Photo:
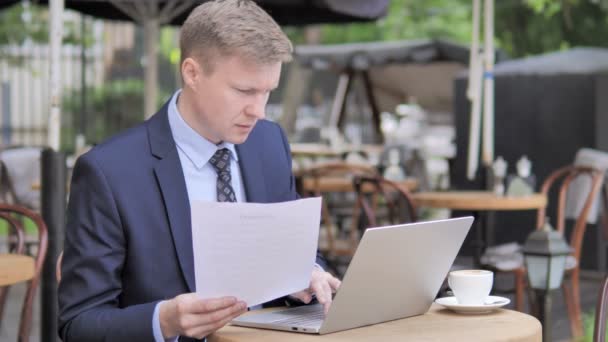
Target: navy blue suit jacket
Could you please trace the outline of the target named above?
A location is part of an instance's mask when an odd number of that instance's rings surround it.
[[[59,334],[65,342],[78,341],[153,341],[152,316],[155,305],[161,300],[172,298],[177,295],[195,291],[190,209],[184,176],[168,121],[167,104],[149,120],[97,146],[77,160],[73,173],[68,211],[61,281],[59,287]],[[287,201],[297,199],[291,168],[289,145],[283,132],[277,124],[260,119],[246,142],[236,147],[248,202],[264,203]]]

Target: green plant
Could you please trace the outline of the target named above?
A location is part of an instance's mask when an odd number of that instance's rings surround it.
[[[608,42],[605,38],[608,34],[608,0],[502,0],[495,2],[495,38],[497,47],[514,57],[519,57],[563,49],[575,46],[599,46],[608,47]],[[446,39],[465,44],[469,44],[471,37],[472,9],[471,0],[392,0],[386,17],[374,22],[349,24],[321,25],[321,43],[326,44],[407,39]],[[305,43],[302,30],[298,28],[289,28],[286,32],[295,44]]]
[[[23,218],[23,227],[25,231],[25,234],[32,235],[37,233],[37,229],[35,223],[28,218]],[[3,220],[0,220],[0,235],[4,235],[8,234],[9,226],[7,222]]]
[[[583,314],[583,333],[584,333],[583,337],[579,340],[576,342],[592,342],[593,340],[594,328],[595,320],[595,316],[594,312],[588,312]],[[608,332],[605,339],[607,342],[608,340]]]
[[[87,142],[96,143],[127,128],[134,126],[144,120],[143,104],[144,88],[143,80],[135,79],[124,79],[105,83],[99,87],[88,87],[84,90],[86,94],[86,121],[85,134]],[[82,110],[81,98],[82,94],[80,89],[75,89],[66,93],[63,99],[64,114],[63,119],[62,142],[63,150],[69,151],[73,150],[74,137],[82,118],[80,114]],[[170,95],[160,92],[158,107],[162,105]]]

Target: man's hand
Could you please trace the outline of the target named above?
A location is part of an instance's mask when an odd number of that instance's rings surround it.
[[[319,303],[323,305],[325,314],[327,314],[332,302],[332,294],[339,288],[341,281],[334,277],[329,273],[324,271],[316,267],[313,270],[310,283],[309,288],[290,295],[307,304],[312,300],[314,293]]]
[[[210,299],[202,299],[195,293],[188,293],[176,297],[168,301],[162,303],[159,308],[159,318],[161,330],[164,338],[169,338],[177,336],[194,337],[192,338],[201,339],[219,329],[235,318],[248,310],[245,302],[240,301],[233,297],[226,297]]]

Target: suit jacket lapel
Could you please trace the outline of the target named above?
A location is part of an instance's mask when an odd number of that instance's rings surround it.
[[[243,180],[247,198],[247,202],[266,203],[269,201],[264,178],[263,167],[263,160],[259,148],[256,149],[256,140],[252,133],[245,143],[236,146],[237,152],[239,156],[239,164],[241,173]]]
[[[190,206],[183,172],[177,150],[173,139],[168,120],[167,104],[149,121],[148,129],[151,151],[159,160],[154,170],[160,188],[169,222],[174,243],[180,266],[190,292],[195,292],[194,268],[191,223]]]

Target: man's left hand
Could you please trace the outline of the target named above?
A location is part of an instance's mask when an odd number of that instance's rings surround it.
[[[323,305],[325,314],[327,314],[332,302],[332,295],[339,287],[342,282],[328,273],[317,267],[315,267],[312,272],[309,288],[290,295],[307,304],[313,299],[313,295],[317,297],[318,302]]]

